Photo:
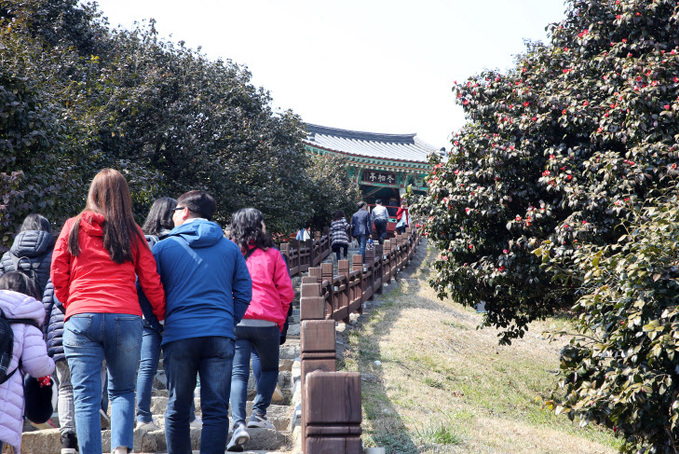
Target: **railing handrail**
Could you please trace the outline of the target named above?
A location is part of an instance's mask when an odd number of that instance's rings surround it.
[[[336,372],[335,321],[349,322],[350,313],[362,313],[363,304],[376,293],[381,293],[384,285],[392,279],[398,271],[408,264],[414,254],[420,239],[417,230],[407,229],[405,234],[386,241],[384,245],[376,245],[375,251],[366,251],[366,264],[361,255],[354,255],[350,264],[348,260],[338,260],[338,275],[334,276],[333,265],[324,263],[319,267],[308,267],[309,276],[302,279],[300,303],[301,335],[302,445],[304,454],[314,454],[318,452],[343,452],[349,454],[362,454],[360,418],[360,373]]]

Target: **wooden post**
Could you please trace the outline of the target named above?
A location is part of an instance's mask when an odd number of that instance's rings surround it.
[[[322,295],[322,291],[321,284],[313,277],[303,277],[300,289],[300,320],[320,320],[325,319],[325,300]]]
[[[331,319],[333,313],[337,307],[335,299],[336,298],[334,289],[333,280],[333,263],[321,263],[321,282],[323,283],[327,282],[327,294],[325,295],[326,301],[326,317]]]
[[[363,454],[361,439],[361,385],[360,374],[355,372],[336,372],[332,373],[315,371],[307,376],[307,387],[302,389],[304,393],[303,408],[303,425],[302,430],[305,435],[303,441],[303,449],[305,454],[341,453],[346,454]]]
[[[335,320],[307,320],[301,322],[300,350],[301,370],[301,379],[302,387],[304,387],[306,374],[315,370],[330,371],[336,371]]]

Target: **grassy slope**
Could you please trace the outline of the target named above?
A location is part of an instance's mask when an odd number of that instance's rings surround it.
[[[356,325],[347,327],[342,336],[346,345],[339,364],[340,369],[362,372],[364,447],[381,446],[394,453],[614,453],[619,443],[609,431],[593,427],[581,428],[564,416],[556,416],[541,406],[541,397],[547,397],[555,385],[560,343],[548,342],[541,334],[551,322],[535,323],[526,337],[508,347],[498,346],[496,330],[490,329],[476,330],[482,316],[453,302],[437,300],[426,280],[430,272],[427,265],[431,256],[422,245],[416,260],[369,307]]]

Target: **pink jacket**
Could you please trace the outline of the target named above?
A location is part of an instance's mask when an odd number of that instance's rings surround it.
[[[19,358],[22,362],[21,373],[17,372],[12,375],[9,380],[0,385],[0,440],[5,443],[14,446],[16,452],[20,452],[23,423],[24,406],[23,373],[27,373],[34,377],[38,378],[51,374],[55,366],[53,360],[48,356],[42,332],[34,326],[23,324],[11,324],[14,335],[14,344],[13,355],[8,372],[13,370],[19,365]],[[29,296],[8,290],[0,290],[0,308],[4,311],[6,318],[23,318],[32,319],[42,325],[45,317],[45,310],[42,303]]]
[[[294,297],[294,292],[286,264],[280,252],[274,248],[269,248],[265,250],[257,248],[250,256],[246,262],[252,281],[252,300],[243,318],[264,320],[276,322],[282,330],[286,320],[289,306]]]

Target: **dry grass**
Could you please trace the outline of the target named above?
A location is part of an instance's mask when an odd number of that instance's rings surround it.
[[[619,443],[609,431],[594,427],[581,428],[563,416],[556,416],[541,406],[541,398],[547,396],[555,386],[560,344],[548,341],[541,334],[551,322],[535,323],[526,337],[510,346],[498,346],[496,330],[487,329],[476,330],[482,318],[472,310],[451,302],[440,302],[426,282],[429,272],[425,248],[421,247],[416,261],[369,307],[356,325],[347,327],[342,336],[347,347],[340,362],[340,368],[362,372],[364,446],[384,446],[389,453],[614,453]]]

